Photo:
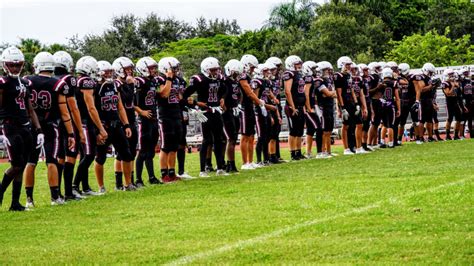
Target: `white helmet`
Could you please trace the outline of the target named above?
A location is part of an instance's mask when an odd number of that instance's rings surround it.
[[[150,69],[150,68],[157,67],[158,65],[156,61],[153,58],[149,57],[144,57],[140,59],[139,59],[136,66],[136,70],[143,76],[147,77],[151,76]]]
[[[443,71],[443,75],[445,80],[453,80],[455,77],[455,71],[452,69],[448,68]]]
[[[70,54],[64,51],[58,51],[53,54],[53,55],[55,63],[55,67],[67,69],[67,72],[71,72],[72,69],[74,65],[73,59]]]
[[[107,71],[112,71],[114,70],[112,66],[109,62],[102,60],[97,62],[98,66],[98,75],[97,79],[100,81],[104,80],[103,76],[106,72]],[[113,79],[113,75],[110,77],[105,79],[106,81],[111,82]]]
[[[240,61],[243,65],[244,69],[245,72],[249,72],[252,67],[257,67],[259,63],[257,58],[255,56],[248,54],[244,55],[243,55]]]
[[[212,79],[216,79],[217,77],[217,75],[212,75],[211,70],[212,69],[216,69],[220,68],[219,62],[218,59],[217,59],[213,57],[208,57],[203,60],[202,61],[200,66],[201,68],[201,73],[207,77]]]
[[[6,48],[2,53],[0,61],[2,64],[3,69],[5,73],[12,77],[17,78],[18,78],[21,73],[22,69],[23,68],[25,59],[23,53],[16,47],[13,46]],[[11,64],[22,64],[18,73],[12,73],[9,68]]]
[[[296,70],[295,65],[300,64],[304,63],[303,62],[300,57],[299,57],[295,55],[289,55],[285,60],[285,66],[287,70],[293,71],[297,71],[297,68]]]
[[[331,63],[330,63],[327,61],[322,61],[317,63],[318,67],[319,70],[322,71],[326,69],[332,69],[332,67]]]
[[[345,65],[347,64],[351,64],[353,63],[351,59],[347,56],[344,56],[340,57],[337,61],[337,67],[342,70]]]
[[[118,76],[122,78],[126,78],[126,74],[124,70],[125,68],[132,67],[133,69],[134,65],[132,61],[132,60],[127,57],[119,57],[113,61],[112,66],[115,72]]]
[[[423,75],[424,74],[428,76],[432,76],[435,72],[436,71],[435,66],[431,63],[425,63],[422,68]]]
[[[382,61],[378,62],[378,63],[383,70],[386,66],[386,62]]]
[[[256,69],[255,67],[254,74],[254,78],[260,79],[264,79],[265,78],[264,71],[269,70],[269,69],[267,64],[259,64]]]
[[[171,68],[172,70],[177,72],[179,67],[180,63],[175,57],[165,57],[161,59],[160,60],[158,63],[158,69],[162,74],[166,74],[169,69]]]
[[[304,62],[302,67],[302,71],[305,76],[312,76],[316,74],[318,66],[314,61],[307,61],[305,62]]]
[[[397,63],[393,61],[390,61],[386,63],[386,67],[388,67],[392,68],[393,71],[395,67],[397,69],[398,69],[398,65]]]
[[[35,74],[39,74],[39,73],[44,71],[47,72],[53,72],[55,67],[55,62],[54,58],[52,54],[48,52],[40,52],[34,57],[33,62],[33,66],[35,70]]]
[[[90,56],[84,56],[79,59],[76,63],[76,65],[75,69],[77,73],[87,75],[91,77],[91,78],[95,78],[98,72],[98,64],[96,59]]]
[[[358,66],[360,73],[363,73],[364,70],[369,70],[369,68],[366,64],[360,63],[362,64],[358,64]]]
[[[231,77],[235,74],[238,75],[239,75],[244,72],[244,67],[242,63],[238,60],[234,59],[230,59],[224,67],[224,69],[226,76]]]
[[[269,62],[273,63],[276,67],[281,66],[283,64],[281,59],[277,57],[271,57],[267,59],[266,62],[266,63]]]
[[[368,66],[372,74],[376,74],[380,72],[381,68],[382,68],[379,62],[370,62]]]
[[[408,75],[409,71],[410,71],[410,67],[409,64],[405,63],[401,63],[398,67],[400,71],[401,74],[404,75]]]
[[[390,68],[384,68],[382,71],[382,75],[381,73],[382,79],[389,78],[393,78],[393,70]]]

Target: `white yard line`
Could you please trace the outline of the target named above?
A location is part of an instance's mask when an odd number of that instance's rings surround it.
[[[402,200],[421,194],[430,193],[449,187],[461,184],[471,179],[472,178],[466,178],[457,181],[448,183],[434,187],[419,191],[412,192],[399,197],[393,197],[361,207],[352,209],[342,213],[331,216],[316,219],[286,227],[251,238],[243,240],[233,243],[224,245],[220,247],[191,255],[181,257],[173,261],[168,262],[166,265],[182,265],[190,263],[200,259],[204,259],[236,249],[247,247],[259,243],[263,242],[271,238],[278,237],[299,229],[322,223],[340,218],[343,218],[354,214],[363,213],[379,207],[384,203],[396,203]]]

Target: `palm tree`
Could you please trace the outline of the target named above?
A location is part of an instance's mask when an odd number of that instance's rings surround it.
[[[28,53],[35,54],[39,53],[42,49],[43,48],[39,40],[35,39],[27,38],[21,38],[20,40],[19,49],[24,53]]]
[[[269,28],[286,29],[293,27],[299,28],[304,30],[309,29],[312,20],[315,15],[314,9],[317,5],[311,1],[313,0],[292,0],[291,2],[285,3],[280,4],[272,8],[270,12],[270,17],[266,23],[265,27]]]

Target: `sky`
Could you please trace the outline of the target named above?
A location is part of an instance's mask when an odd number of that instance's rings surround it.
[[[243,30],[254,30],[262,27],[268,18],[271,8],[279,3],[287,2],[291,0],[244,0],[240,1],[234,0],[206,0],[202,1],[182,0],[140,0],[136,1],[126,0],[99,0],[95,1],[87,0],[0,0],[0,43],[18,43],[20,38],[35,38],[46,44],[59,43],[66,44],[69,38],[77,33],[80,38],[88,34],[99,34],[109,27],[111,19],[114,16],[126,13],[130,13],[142,18],[153,11],[162,17],[173,17],[193,24],[200,15],[208,19],[215,18],[236,19]],[[318,0],[314,2],[324,2],[324,0]]]

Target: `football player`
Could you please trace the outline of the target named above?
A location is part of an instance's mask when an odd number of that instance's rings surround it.
[[[327,158],[331,157],[331,136],[334,126],[334,105],[337,94],[334,87],[332,77],[333,77],[330,71],[332,67],[330,63],[326,61],[322,61],[318,63],[318,68],[321,72],[321,78],[315,79],[315,88],[318,94],[318,102],[319,106],[322,110],[322,119],[321,124],[323,131],[323,141],[322,139],[323,147],[323,153],[322,158]]]
[[[388,148],[395,148],[394,141],[394,134],[393,123],[395,122],[395,118],[400,115],[400,106],[398,81],[394,80],[394,76],[392,68],[384,68],[382,71],[382,76],[383,82],[377,86],[381,94],[383,96],[379,99],[382,105],[383,123],[381,134],[381,142],[383,146],[386,142],[385,137],[388,131]]]
[[[44,153],[46,158],[48,182],[50,187],[51,199],[51,205],[60,205],[64,204],[64,200],[59,195],[58,171],[57,167],[60,148],[60,142],[62,139],[59,124],[61,118],[67,131],[68,140],[67,147],[72,150],[75,146],[73,127],[69,112],[67,108],[66,99],[67,95],[72,92],[66,83],[53,77],[55,62],[53,55],[47,52],[40,52],[34,57],[33,64],[36,75],[27,77],[32,83],[30,95],[31,104],[35,110],[44,133]],[[27,165],[23,174],[24,176],[27,199],[27,207],[30,208],[34,207],[33,192],[35,177],[35,171],[41,149],[37,148],[31,152]]]
[[[24,170],[29,156],[34,146],[39,147],[43,146],[44,136],[38,119],[29,99],[31,82],[20,77],[25,61],[23,53],[17,47],[8,47],[2,52],[1,61],[5,76],[0,77],[0,127],[3,133],[0,137],[5,145],[10,163],[10,166],[4,173],[3,179],[0,185],[0,206],[2,203],[4,194],[11,182],[13,182],[12,191],[12,199],[10,211],[24,211],[26,208],[19,203],[22,185],[22,174]],[[31,126],[37,134],[37,142],[33,143]]]
[[[156,178],[154,170],[153,159],[155,156],[155,149],[158,142],[158,126],[156,92],[159,87],[156,77],[158,64],[152,57],[144,57],[137,61],[136,69],[140,76],[135,78],[136,80],[136,98],[135,111],[139,114],[138,131],[138,148],[139,152],[136,161],[136,172],[137,176],[136,183],[137,188],[143,187],[144,185],[142,177],[143,165],[145,164],[148,174],[150,184],[161,184],[162,182]]]
[[[409,81],[411,77],[409,76],[410,66],[406,63],[402,63],[398,66],[400,74],[398,80],[400,89],[399,92],[401,106],[400,115],[396,120],[396,124],[398,121],[398,139],[396,140],[399,145],[401,145],[403,137],[408,116],[410,115],[413,123],[418,123],[418,118],[417,113],[413,112],[411,109],[416,99],[416,94],[414,86]],[[417,132],[418,130],[416,127],[415,129]]]
[[[81,143],[85,145],[85,137],[82,128],[82,123],[80,113],[77,104],[75,96],[77,81],[73,74],[74,63],[70,54],[64,51],[58,51],[52,55],[55,61],[54,76],[63,82],[65,82],[69,89],[69,93],[66,96],[66,101],[74,126],[75,146],[70,150],[67,144],[68,138],[67,131],[62,120],[60,123],[60,129],[63,139],[60,143],[61,150],[59,151],[58,158],[58,180],[61,185],[61,172],[64,174],[64,181],[65,201],[82,199],[82,196],[73,194],[72,189],[73,185],[74,171],[77,155],[78,155]]]
[[[203,138],[200,151],[200,177],[209,177],[206,167],[206,162],[208,147],[213,144],[217,167],[216,175],[228,175],[224,170],[225,163],[223,153],[223,125],[222,116],[224,104],[225,88],[219,83],[223,81],[218,78],[220,69],[219,62],[215,57],[207,57],[201,63],[201,73],[191,77],[189,86],[185,89],[184,98],[187,98],[197,91],[197,105],[199,109],[206,112],[205,114],[207,121],[202,123],[202,130]]]
[[[444,70],[443,74],[444,80],[441,85],[443,91],[445,95],[447,111],[446,132],[446,140],[452,140],[451,135],[451,124],[454,117],[456,120],[454,134],[454,138],[455,140],[459,139],[459,133],[461,128],[461,124],[463,109],[460,105],[458,99],[458,91],[460,91],[460,84],[456,81],[455,74],[454,70],[449,68]]]
[[[276,57],[271,57],[266,60],[266,63],[272,63],[277,67],[272,70],[272,76],[270,80],[273,85],[273,94],[277,98],[275,103],[277,107],[278,111],[278,117],[273,117],[274,121],[278,121],[278,123],[274,123],[271,130],[270,139],[270,145],[269,150],[270,156],[272,159],[272,154],[273,148],[271,147],[275,147],[275,155],[278,160],[273,160],[273,163],[281,163],[286,161],[281,158],[280,148],[280,144],[279,135],[281,131],[282,117],[282,113],[283,109],[281,104],[282,84],[281,73],[282,75],[282,66],[283,64],[280,58]],[[273,116],[277,112],[272,112]]]
[[[305,86],[305,95],[306,99],[305,103],[306,111],[305,115],[306,129],[306,158],[312,158],[312,149],[313,137],[316,133],[317,154],[316,157],[321,159],[322,155],[322,127],[321,123],[322,117],[322,112],[320,108],[317,103],[317,90],[315,84],[317,78],[317,64],[313,61],[307,61],[303,63],[302,70],[306,84],[309,84],[309,86]]]
[[[379,100],[381,96],[377,91],[377,87],[381,81],[380,72],[381,74],[382,69],[381,65],[377,62],[371,62],[368,66],[371,72],[370,78],[368,82],[369,90],[369,95],[371,99],[372,114],[371,119],[371,124],[369,129],[368,138],[368,144],[372,150],[373,149],[378,148],[377,144],[378,136],[378,129],[380,125],[382,118],[382,111],[381,104]]]
[[[118,57],[112,64],[116,78],[114,82],[121,99],[123,106],[125,109],[131,132],[131,137],[127,139],[129,145],[132,158],[131,167],[131,183],[134,184],[134,163],[137,151],[138,135],[136,120],[135,105],[134,107],[135,99],[135,83],[136,81],[133,75],[134,65],[130,59],[126,57]],[[114,163],[115,173],[115,190],[119,191],[123,190],[123,161],[119,153]]]
[[[304,158],[301,152],[301,138],[304,132],[304,126],[305,122],[304,115],[304,107],[306,102],[305,87],[310,88],[311,83],[306,83],[301,71],[303,62],[297,55],[291,55],[285,59],[285,64],[286,70],[283,74],[284,87],[285,91],[286,101],[285,111],[288,119],[290,133],[289,140],[290,151],[292,160],[299,160]]]
[[[468,67],[463,67],[462,74],[460,78],[460,82],[463,96],[465,117],[465,123],[467,123],[470,134],[471,140],[474,136],[473,124],[474,114],[474,107],[473,86],[473,82],[471,78],[471,74]]]
[[[238,60],[232,59],[227,62],[224,68],[225,74],[224,84],[226,88],[225,106],[225,110],[223,114],[224,128],[224,132],[227,141],[226,146],[226,155],[227,159],[226,172],[230,173],[234,172],[238,172],[235,162],[235,145],[237,144],[239,129],[240,131],[240,115],[242,108],[240,104],[242,96],[240,85],[237,78],[243,73],[243,64]]]
[[[354,63],[352,63],[351,68],[351,74],[352,80],[351,85],[355,98],[356,107],[355,118],[356,116],[355,123],[352,125],[355,126],[355,132],[350,132],[354,134],[354,141],[355,151],[357,154],[370,152],[362,147],[362,127],[363,121],[367,118],[368,114],[365,94],[364,93],[364,88],[365,84],[364,80],[361,76],[359,71],[359,67]]]
[[[92,190],[89,184],[89,168],[94,160],[96,152],[97,143],[101,144],[105,142],[108,136],[107,132],[101,122],[94,100],[94,95],[97,83],[94,80],[98,72],[98,65],[96,59],[90,56],[86,56],[79,59],[76,63],[75,69],[78,74],[76,90],[76,98],[82,121],[82,128],[85,138],[85,143],[81,145],[80,154],[80,160],[73,183],[73,193],[77,196],[83,195],[88,196],[95,196],[101,194]],[[83,192],[81,193],[78,186],[82,183]],[[98,134],[95,133],[97,128]]]
[[[136,189],[131,180],[132,164],[133,158],[130,149],[128,141],[132,134],[126,111],[119,93],[113,79],[113,67],[108,61],[98,61],[98,85],[94,95],[95,102],[101,122],[106,131],[108,136],[106,140],[98,144],[95,161],[95,171],[100,193],[105,193],[106,191],[104,184],[104,164],[106,160],[108,147],[112,145],[120,158],[125,182],[123,190],[128,191],[132,191]]]

